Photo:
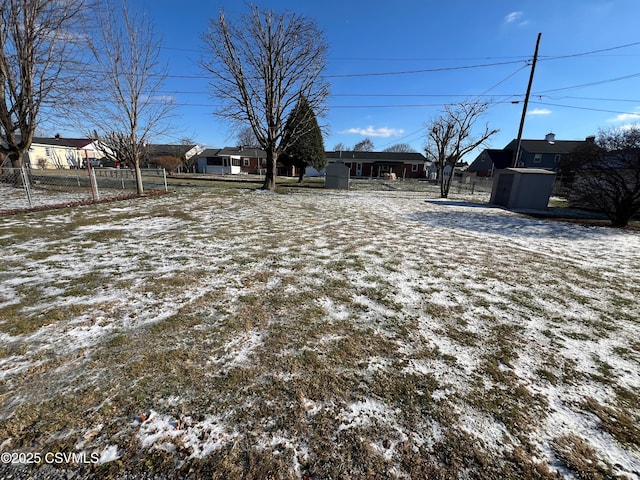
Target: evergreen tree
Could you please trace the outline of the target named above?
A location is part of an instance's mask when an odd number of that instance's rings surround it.
[[[279,160],[287,166],[295,166],[298,171],[298,178],[300,183],[302,182],[305,170],[307,166],[311,166],[319,171],[325,167],[326,163],[326,159],[322,134],[318,124],[316,116],[305,97],[301,96],[289,117],[285,129],[286,135],[291,136],[293,140],[290,145],[285,151]]]

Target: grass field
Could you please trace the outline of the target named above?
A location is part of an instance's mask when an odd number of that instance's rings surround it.
[[[0,231],[0,450],[5,453],[85,452],[93,464],[59,464],[54,467],[93,479],[155,474],[160,478],[484,478],[507,479],[537,478],[640,479],[640,233],[529,218],[457,198],[430,201],[416,192],[335,192],[313,189],[287,189],[281,195],[236,188],[184,189],[171,195],[1,218]],[[36,473],[46,466],[32,465],[25,469]]]

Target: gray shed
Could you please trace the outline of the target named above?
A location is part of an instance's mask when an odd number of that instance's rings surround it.
[[[543,210],[547,208],[553,189],[556,174],[549,170],[529,168],[509,168],[496,171],[494,178],[490,203],[511,209],[532,210]]]
[[[328,164],[326,167],[325,188],[334,189],[349,190],[350,168],[343,163],[339,162]]]

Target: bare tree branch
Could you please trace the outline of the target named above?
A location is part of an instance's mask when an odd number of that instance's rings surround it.
[[[499,130],[490,128],[487,124],[480,135],[473,136],[473,130],[477,121],[487,110],[489,104],[477,102],[464,102],[456,105],[446,105],[441,115],[427,124],[425,151],[427,159],[434,163],[436,167],[442,198],[447,198],[455,166],[465,155],[484,143]],[[445,178],[445,169],[449,165],[451,169],[450,175]]]
[[[101,16],[101,37],[94,45],[93,51],[96,64],[102,78],[99,88],[87,102],[88,127],[107,154],[118,155],[116,159],[135,169],[139,195],[143,193],[140,165],[147,144],[151,138],[164,134],[170,127],[170,120],[173,109],[173,99],[159,94],[166,78],[166,69],[159,61],[161,43],[148,16],[138,15],[130,10],[125,0],[117,7],[111,8]]]
[[[90,7],[89,0],[42,0],[34,1],[0,0],[0,137],[0,154],[7,157],[16,168],[22,165],[24,153],[28,150],[43,113],[68,111],[75,98],[74,92],[81,90],[82,73],[86,67],[84,51],[87,45],[86,29]]]
[[[229,22],[224,13],[220,12],[217,20],[212,20],[209,31],[203,37],[208,57],[201,65],[211,76],[211,92],[222,103],[216,114],[235,125],[249,125],[260,146],[267,153],[267,173],[263,189],[275,189],[275,175],[277,158],[307,127],[302,123],[299,131],[285,132],[286,120],[301,96],[305,97],[312,110],[319,116],[323,115],[326,109],[325,101],[328,94],[328,84],[320,77],[326,65],[325,55],[327,47],[322,34],[314,22],[292,13],[278,15],[271,11],[262,11],[256,6],[251,6],[249,13],[241,18],[236,24]]]
[[[612,225],[618,227],[625,227],[631,218],[640,211],[640,128],[601,130],[596,142],[575,151],[572,156],[573,167],[576,171],[576,178],[573,183],[570,200],[573,205],[584,207],[605,213],[611,221]]]

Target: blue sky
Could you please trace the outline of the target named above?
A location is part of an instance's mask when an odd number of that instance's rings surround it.
[[[279,12],[290,10],[315,20],[326,36],[329,47],[327,75],[331,84],[328,115],[321,121],[327,125],[325,148],[330,151],[339,141],[350,147],[368,136],[378,151],[397,143],[409,143],[417,152],[423,149],[425,123],[437,116],[443,105],[478,98],[492,103],[484,122],[501,131],[490,140],[490,147],[501,148],[517,135],[537,34],[543,33],[523,138],[540,138],[552,131],[558,139],[581,139],[601,129],[640,122],[640,2],[636,0],[521,0],[452,0],[446,3],[429,0],[362,1],[262,0],[259,5]],[[139,0],[130,3],[150,14],[163,38],[163,57],[170,73],[164,90],[179,105],[175,137],[162,139],[171,142],[187,136],[208,147],[220,147],[237,143],[228,126],[212,115],[214,101],[208,95],[207,80],[198,64],[203,53],[201,35],[221,8],[233,19],[247,10],[247,4],[238,0],[197,1]]]

